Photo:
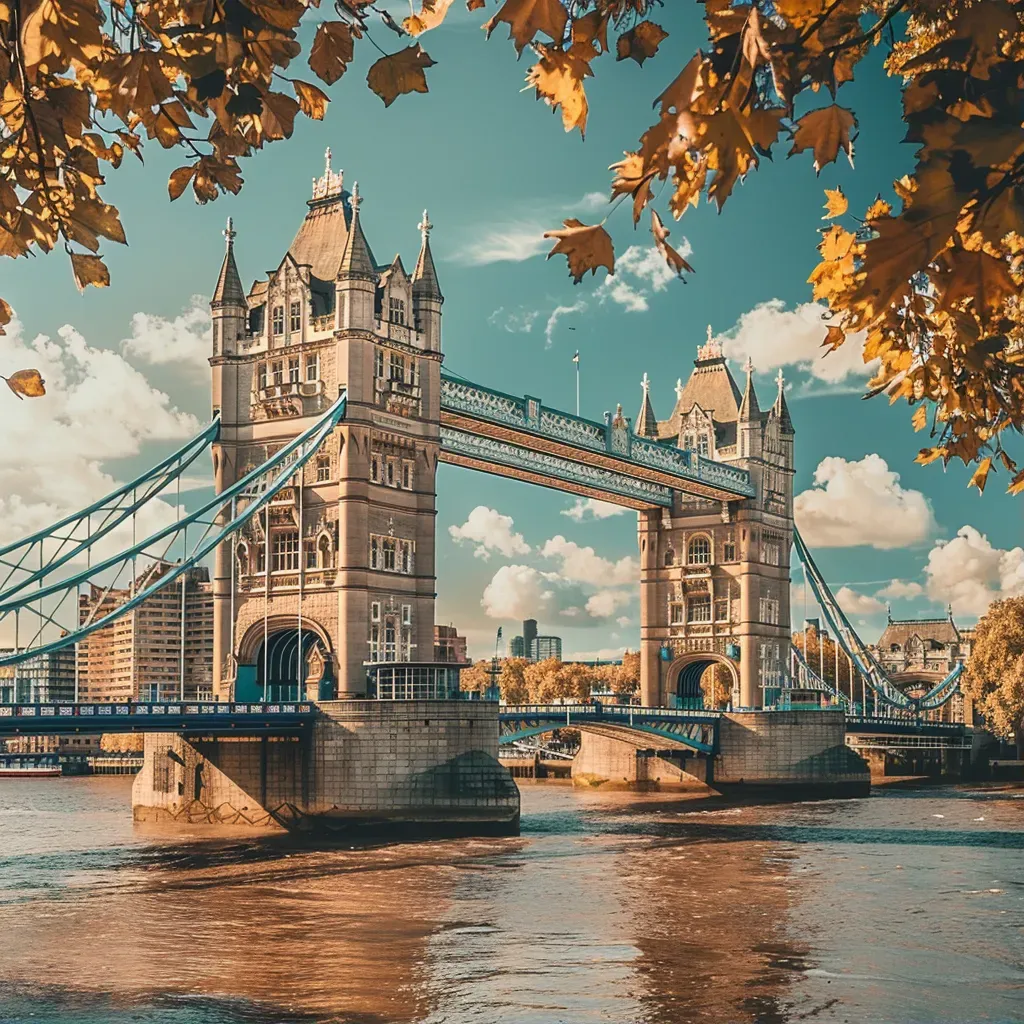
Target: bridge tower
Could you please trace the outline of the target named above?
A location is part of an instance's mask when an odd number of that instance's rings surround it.
[[[305,216],[281,263],[244,293],[235,261],[234,232],[229,222],[227,250],[211,305],[213,404],[223,423],[214,454],[215,487],[221,491],[292,439],[347,390],[347,415],[292,487],[286,489],[217,552],[215,568],[215,690],[222,698],[255,699],[266,691],[270,699],[350,697],[366,695],[373,663],[433,661],[435,472],[438,459],[441,346],[441,295],[429,240],[431,225],[424,211],[419,254],[411,277],[397,255],[390,264],[378,265],[364,233],[358,184],[346,190],[342,172],[332,170],[329,149],[323,175],[315,180]]]
[[[781,370],[775,402],[767,412],[761,410],[754,387],[752,364],[747,363],[745,386],[741,392],[709,327],[707,343],[699,347],[694,369],[685,385],[677,381],[675,405],[667,421],[656,420],[646,377],[636,434],[672,442],[705,456],[747,469],[757,489],[757,497],[725,504],[677,493],[671,509],[642,511],[638,519],[641,568],[641,690],[644,705],[657,706],[700,701],[700,677],[711,664],[721,664],[729,671],[733,707],[763,707],[766,691],[778,686],[790,640],[789,564],[793,518],[794,429],[785,398]]]

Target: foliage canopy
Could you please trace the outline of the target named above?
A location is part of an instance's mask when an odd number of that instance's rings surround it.
[[[975,701],[988,726],[999,737],[1008,738],[1016,734],[1018,751],[1024,751],[1024,596],[994,601],[978,624],[967,667],[961,683],[964,693]]]
[[[702,0],[708,40],[674,75],[638,126],[639,143],[612,166],[611,201],[630,198],[635,223],[649,210],[654,245],[679,275],[693,270],[672,246],[655,204],[655,187],[667,182],[666,211],[677,219],[703,195],[721,210],[741,180],[781,143],[791,155],[810,154],[816,172],[842,155],[852,160],[858,118],[836,98],[873,47],[886,49],[885,70],[902,81],[907,140],[917,146],[914,171],[854,218],[840,189],[827,192],[826,220],[848,219],[825,228],[810,283],[831,314],[822,345],[858,344],[880,368],[868,391],[910,403],[914,428],[930,433],[918,461],[977,463],[971,482],[981,490],[997,465],[1008,471],[1012,493],[1024,490],[1024,472],[1003,448],[1004,431],[1024,425],[1024,320],[1019,295],[1024,279],[1024,0]],[[380,50],[366,81],[386,105],[411,92],[425,92],[432,60],[418,40],[444,22],[453,0],[426,0],[400,25],[366,0],[335,0],[332,11],[312,11],[320,0],[0,0],[0,253],[13,257],[63,246],[79,287],[110,283],[99,242],[126,242],[118,211],[99,196],[105,172],[150,142],[185,155],[167,183],[172,201],[188,191],[202,204],[243,186],[239,159],[292,134],[296,115],[323,118],[329,96],[294,67],[304,55],[309,75],[330,86],[344,76],[358,46]],[[584,84],[607,54],[642,65],[663,52],[667,31],[652,19],[658,0],[503,0],[483,26],[487,35],[506,28],[515,51],[536,53],[526,82],[562,119],[565,130],[585,132],[589,110]],[[605,226],[570,221],[549,233],[576,281],[601,266],[614,273],[614,247]],[[403,39],[387,53],[370,31],[377,18]],[[297,29],[304,14],[319,21],[305,56]],[[0,298],[0,331],[12,314]],[[486,0],[466,0],[470,12],[486,7]]]

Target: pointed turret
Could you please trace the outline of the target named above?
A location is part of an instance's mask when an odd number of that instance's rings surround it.
[[[226,249],[219,276],[211,302],[211,306],[215,308],[225,305],[246,305],[245,295],[241,282],[233,252],[233,241],[237,234],[233,229],[233,221],[229,216],[224,234],[226,241]]]
[[[429,236],[432,225],[429,220],[427,210],[423,210],[423,220],[418,226],[421,233],[421,246],[412,279],[414,286],[414,293],[419,296],[443,302],[443,296],[440,290],[437,274],[429,242]]]
[[[636,421],[634,432],[638,436],[653,438],[658,438],[658,422],[649,396],[650,386],[648,375],[644,373],[641,383],[643,397],[641,409]]]
[[[785,380],[780,366],[776,379],[778,389],[777,398],[771,410],[779,423],[781,433],[794,434],[794,429],[785,396],[784,387]]]
[[[350,201],[350,205],[352,213],[350,226],[338,273],[338,278],[357,278],[371,280],[376,280],[376,272],[374,258],[362,229],[359,212],[361,200],[358,189],[358,182],[354,182]]]
[[[746,375],[746,382],[738,415],[738,421],[742,423],[756,421],[760,416],[760,410],[753,383],[753,363],[749,356],[744,367]]]

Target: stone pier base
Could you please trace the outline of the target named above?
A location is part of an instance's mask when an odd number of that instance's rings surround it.
[[[705,759],[685,756],[683,750],[638,747],[635,742],[612,735],[584,730],[581,734],[581,746],[572,763],[572,779],[575,786],[644,791],[656,791],[666,789],[690,789],[707,792]]]
[[[334,701],[320,704],[322,716],[306,735],[273,737],[185,737],[172,733],[146,735],[144,765],[133,786],[133,814],[137,821],[176,821],[190,824],[235,825],[314,831],[419,834],[519,834],[519,793],[507,770],[497,760],[497,705],[486,702],[452,701]]]

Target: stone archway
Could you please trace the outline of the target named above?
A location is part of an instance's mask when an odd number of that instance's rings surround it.
[[[334,659],[328,635],[317,622],[303,618],[300,628],[296,617],[278,615],[252,625],[243,636],[238,648],[238,665],[235,686],[235,699],[239,701],[333,699],[335,687]]]
[[[908,696],[919,698],[923,696],[946,678],[947,672],[918,669],[912,669],[904,672],[890,674],[888,678]],[[923,713],[924,720],[944,722],[954,721],[954,697],[938,708]]]
[[[701,686],[701,679],[707,669],[718,664],[725,666],[730,673],[732,693],[738,692],[740,685],[738,664],[726,655],[713,652],[691,652],[676,659],[670,664],[666,674],[668,703],[685,708],[700,708],[704,706],[703,693]]]

